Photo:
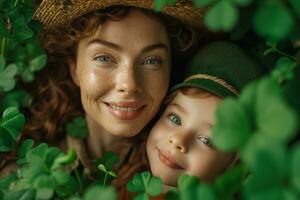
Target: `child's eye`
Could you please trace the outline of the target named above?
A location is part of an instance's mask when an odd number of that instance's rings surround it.
[[[145,59],[143,63],[141,64],[148,65],[158,65],[162,64],[162,60],[158,58],[152,57],[148,57],[150,58]]]
[[[204,144],[210,148],[214,148],[213,144],[210,138],[202,136],[198,136],[198,139]]]
[[[174,114],[170,114],[169,113],[168,118],[172,123],[177,125],[181,125],[181,121],[180,117]]]
[[[113,61],[111,57],[106,55],[99,55],[101,56],[97,56],[94,60],[98,61],[102,63],[108,63]]]

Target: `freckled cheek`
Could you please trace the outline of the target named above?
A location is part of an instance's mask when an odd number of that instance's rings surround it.
[[[82,92],[92,97],[96,97],[105,93],[106,92],[110,82],[110,79],[107,77],[109,76],[101,75],[91,72],[89,72],[88,74],[87,72],[82,82],[81,88]]]
[[[165,74],[164,75],[148,77],[147,83],[148,91],[153,100],[157,102],[154,102],[160,105],[167,92],[167,91],[169,84],[169,75]]]
[[[157,145],[158,144],[164,146],[166,142],[169,135],[170,131],[166,126],[160,123],[161,124],[157,124],[151,132],[151,136],[150,134],[151,140],[153,145]]]

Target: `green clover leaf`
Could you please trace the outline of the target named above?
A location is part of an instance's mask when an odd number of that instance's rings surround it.
[[[237,22],[239,17],[239,13],[237,8],[232,4],[232,2],[226,0],[222,0],[213,6],[207,13],[204,19],[207,26],[210,30],[215,31],[229,31],[233,29]]]
[[[106,187],[106,188],[99,186],[94,186],[88,190],[84,196],[84,200],[96,200],[94,199],[101,200],[115,200],[117,199],[117,195],[115,189],[111,187]]]
[[[25,117],[19,112],[17,108],[13,107],[9,107],[3,112],[2,119],[0,125],[0,151],[7,152],[13,150],[15,147],[15,145],[20,133],[20,129],[22,128],[25,123]]]
[[[236,150],[240,148],[247,142],[251,135],[251,128],[249,120],[246,112],[243,106],[237,100],[230,98],[224,100],[218,108],[216,112],[216,124],[212,130],[212,140],[216,147],[222,150],[227,151],[231,151]]]
[[[4,20],[0,18],[0,38],[5,37],[6,37],[10,34],[9,33],[7,29],[7,25],[5,21]]]
[[[300,1],[296,0],[289,0],[289,1],[292,6],[294,10],[299,16],[300,18]]]
[[[43,55],[40,55],[32,59],[29,64],[29,68],[31,72],[34,72],[39,71],[46,65],[47,61],[47,56],[45,54],[41,54]]]
[[[145,199],[147,195],[156,196],[162,192],[163,190],[162,186],[162,182],[160,178],[156,177],[152,177],[150,173],[151,172],[145,172],[139,173],[134,175],[133,179],[129,182],[127,184],[127,190],[131,192],[136,192],[141,193],[134,199]]]
[[[17,72],[17,67],[15,64],[11,64],[6,67],[5,66],[5,59],[1,54],[0,57],[0,89],[4,90],[5,91],[9,91],[13,89],[15,85],[16,82],[14,78]]]
[[[26,155],[29,150],[32,149],[34,142],[32,139],[27,139],[25,140],[24,140],[18,149],[17,154],[19,158],[19,160],[17,162],[18,165],[21,165],[26,163]]]
[[[101,164],[103,164],[106,168],[106,169],[110,171],[112,170],[114,165],[118,163],[119,159],[119,158],[115,153],[108,151],[109,152],[104,152],[106,153],[102,156],[104,157],[99,158],[94,161],[95,165],[97,166]]]
[[[12,107],[20,108],[21,107],[26,107],[29,105],[31,98],[29,94],[24,90],[16,90],[6,93],[5,94],[5,95],[1,97],[0,102],[0,112],[3,112],[5,108]]]
[[[259,83],[257,90],[257,98],[255,103],[255,107],[256,125],[257,129],[264,134],[266,134],[271,138],[277,139],[283,142],[287,142],[296,132],[297,124],[297,116],[295,112],[288,106],[283,97],[282,91],[280,87],[271,79],[267,78],[268,79],[262,79]]]
[[[299,172],[300,166],[300,143],[296,143],[291,150],[291,154],[290,154],[291,159],[290,172],[291,182],[294,187],[297,188],[298,191],[300,191],[300,170]]]
[[[296,62],[295,62],[289,58],[285,57],[280,57],[277,62],[275,68],[272,72],[272,77],[276,80],[278,80],[278,82],[282,82],[284,80],[291,80],[293,77],[292,69],[296,66]]]
[[[32,37],[33,37],[34,33],[29,27],[26,22],[24,16],[20,16],[19,18],[12,22],[12,38],[17,41],[23,41]]]
[[[67,124],[67,134],[73,137],[76,137],[82,139],[86,138],[88,134],[88,128],[87,130],[86,120],[82,117],[76,117],[72,122]]]
[[[293,19],[287,8],[281,4],[280,4],[276,2],[270,2],[268,3],[261,4],[261,5],[255,13],[253,20],[253,27],[255,31],[257,34],[271,39],[277,41],[282,39],[285,38],[292,28],[294,23]]]

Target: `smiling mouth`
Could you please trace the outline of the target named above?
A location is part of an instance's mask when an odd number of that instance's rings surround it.
[[[108,108],[108,109],[113,116],[120,120],[131,120],[135,119],[139,117],[146,106],[147,105],[142,105],[138,103],[134,102],[126,102],[114,103],[110,103],[104,102],[104,103]]]
[[[175,169],[185,169],[179,165],[173,158],[165,154],[161,151],[158,149],[157,148],[158,152],[158,156],[161,162],[162,162],[169,167]]]

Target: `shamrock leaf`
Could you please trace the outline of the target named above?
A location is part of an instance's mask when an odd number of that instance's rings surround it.
[[[197,186],[199,183],[199,182],[198,178],[194,176],[188,175],[184,174],[186,175],[181,175],[178,180],[178,186],[179,190],[185,190],[189,188]]]
[[[295,188],[297,188],[298,191],[300,191],[300,170],[299,172],[300,166],[300,143],[295,144],[291,150],[291,154],[290,154],[291,159],[290,172],[291,182]]]
[[[275,2],[269,1],[271,2],[261,4],[261,5],[255,13],[253,20],[253,26],[256,33],[260,35],[271,39],[277,41],[282,39],[286,37],[287,35],[291,30],[294,23],[293,19],[291,15],[285,6],[277,2]]]
[[[284,80],[291,80],[294,76],[292,69],[296,66],[296,62],[295,62],[289,58],[285,57],[281,57],[277,62],[275,68],[272,72],[272,77],[280,82],[281,82]]]
[[[0,17],[0,38],[5,37],[7,37],[9,33],[8,31],[6,22],[2,19]]]
[[[17,152],[19,160],[17,162],[18,165],[21,165],[26,163],[26,155],[29,150],[33,147],[34,141],[31,139],[27,139],[23,141],[23,142],[18,149],[18,152]]]
[[[12,22],[12,38],[17,41],[23,41],[32,37],[33,37],[34,33],[33,32],[28,26],[25,20],[24,16],[20,16],[19,18]]]
[[[251,128],[247,114],[244,108],[238,101],[230,98],[224,100],[218,108],[216,112],[216,124],[212,130],[212,139],[217,148],[220,148],[221,150],[228,151],[236,150],[240,148],[247,142],[251,135]]]
[[[67,134],[73,137],[77,137],[78,138],[83,139],[87,137],[88,133],[86,122],[84,118],[82,117],[76,117],[72,122],[67,124]]]
[[[6,130],[10,132],[14,139],[17,139],[19,135],[19,132],[24,125],[25,123],[25,118],[23,114],[19,112],[19,111],[17,108],[13,107],[8,107],[3,113],[2,118],[1,127],[5,128]]]
[[[289,0],[290,3],[295,11],[299,16],[300,18],[300,1],[296,0]]]
[[[99,186],[94,186],[88,190],[84,196],[84,200],[96,200],[94,199],[101,200],[115,200],[117,199],[117,195],[115,189],[111,187],[106,187],[106,188]]]
[[[31,99],[30,95],[25,91],[23,90],[15,90],[5,94],[0,100],[0,112],[3,112],[5,108],[12,107],[20,108],[21,107],[26,107],[28,106]]]
[[[204,19],[207,26],[210,30],[215,31],[230,31],[236,24],[238,20],[239,15],[238,10],[230,1],[225,1],[223,0],[214,5],[207,13]]]
[[[8,65],[5,69],[5,59],[1,54],[0,57],[0,89],[4,90],[5,91],[9,91],[13,89],[15,85],[16,81],[15,82],[14,76],[16,75],[17,71],[17,66],[14,64],[12,64]]]
[[[19,112],[17,108],[13,107],[11,107],[6,109],[3,113],[2,119],[0,125],[0,151],[7,152],[13,150],[14,147],[19,136],[19,132],[20,130],[23,126],[25,122],[25,117]]]
[[[29,66],[30,71],[33,72],[41,70],[46,64],[47,62],[47,56],[44,54],[42,54],[35,58],[30,61]]]
[[[287,142],[296,132],[297,124],[297,116],[295,112],[289,107],[285,101],[281,88],[272,80],[268,78],[262,79],[259,83],[257,90],[257,98],[255,104],[256,126],[259,132],[266,134],[271,138],[279,140],[283,142]],[[277,112],[279,114],[273,114]]]
[[[127,190],[131,192],[139,192],[143,194],[139,194],[139,199],[144,198],[145,198],[145,194],[146,195],[156,196],[162,192],[162,182],[160,178],[151,176],[150,172],[144,172],[136,174],[135,175],[131,181],[127,183]]]
[[[119,161],[119,159],[117,155],[115,153],[108,151],[109,152],[104,152],[106,153],[102,156],[104,157],[99,158],[94,161],[95,165],[98,166],[101,164],[105,166],[106,166],[107,170],[112,170],[114,165]]]
[[[62,154],[55,159],[52,166],[52,170],[56,169],[63,166],[73,163],[77,158],[77,157],[76,153],[74,149],[70,149],[67,154],[68,155],[64,155]]]

